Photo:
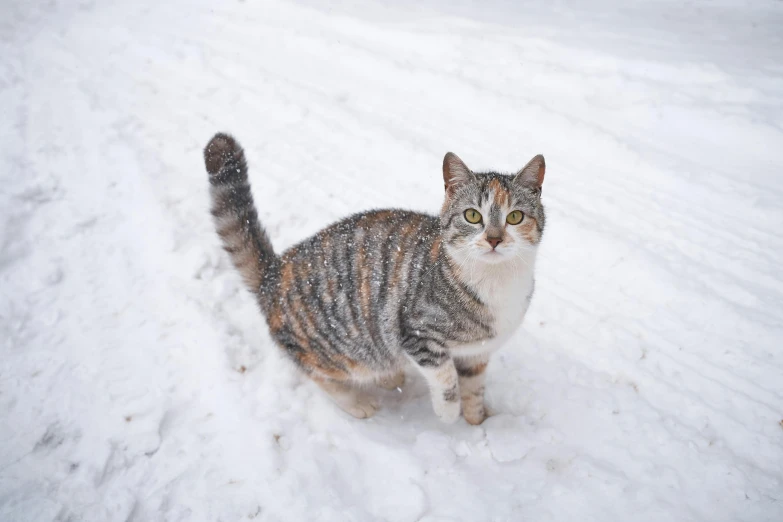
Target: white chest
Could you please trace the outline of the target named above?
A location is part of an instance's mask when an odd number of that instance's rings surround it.
[[[498,274],[498,277],[489,277],[482,280],[474,288],[480,298],[487,306],[492,316],[495,335],[492,339],[452,347],[453,355],[460,357],[475,357],[494,352],[504,345],[507,340],[519,327],[522,323],[530,303],[534,286],[533,270],[520,274],[516,274],[512,277],[501,277],[505,274]]]
[[[524,277],[500,284],[493,285],[480,294],[481,299],[487,304],[495,320],[494,326],[497,337],[511,334],[520,326],[529,305],[534,283],[532,275],[526,273]]]

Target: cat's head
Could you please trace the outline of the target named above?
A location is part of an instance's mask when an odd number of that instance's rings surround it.
[[[524,262],[533,255],[542,236],[545,221],[544,209],[541,201],[542,185],[545,173],[544,156],[537,155],[524,167],[514,175],[506,175],[493,172],[474,173],[453,152],[444,156],[443,173],[446,195],[440,216],[443,241],[449,253],[460,263],[478,263],[495,264]]]

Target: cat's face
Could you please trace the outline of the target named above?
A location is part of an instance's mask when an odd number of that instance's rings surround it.
[[[543,156],[537,156],[515,175],[505,175],[494,173],[472,173],[456,155],[449,153],[444,159],[444,179],[446,190],[446,198],[440,215],[443,240],[449,253],[460,263],[485,264],[524,263],[536,249],[542,235],[545,219],[543,206],[540,199],[545,167]]]

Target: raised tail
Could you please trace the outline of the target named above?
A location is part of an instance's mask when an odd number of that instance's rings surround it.
[[[210,141],[204,149],[205,166],[209,176],[211,200],[211,212],[214,218],[217,232],[221,239],[225,250],[229,253],[233,263],[252,292],[258,295],[265,275],[277,260],[271,243],[264,229],[259,223],[250,188],[244,151],[234,138],[228,134],[218,133]]]

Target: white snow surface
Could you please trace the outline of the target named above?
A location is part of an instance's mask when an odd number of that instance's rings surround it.
[[[628,521],[782,521],[783,515],[783,7],[782,1],[602,1],[374,2],[5,0],[0,7],[0,499],[1,521]],[[516,171],[536,153],[545,153],[548,169],[543,193],[549,217],[537,265],[537,291],[523,327],[495,357],[488,368],[487,402],[495,414],[480,426],[441,424],[433,414],[425,385],[412,369],[402,391],[379,391],[383,410],[366,422],[349,418],[286,362],[271,341],[254,301],[221,249],[210,219],[202,148],[216,131],[231,131],[245,146],[259,214],[279,252],[347,214],[380,206],[438,212],[442,199],[441,160],[452,149],[472,167]]]

